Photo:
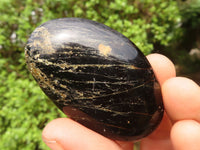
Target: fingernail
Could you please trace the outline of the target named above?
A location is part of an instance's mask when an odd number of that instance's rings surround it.
[[[52,141],[50,140],[43,139],[43,140],[48,147],[52,150],[64,150],[60,144],[53,140]]]

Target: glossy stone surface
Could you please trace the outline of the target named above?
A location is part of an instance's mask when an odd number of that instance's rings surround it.
[[[97,132],[107,137],[117,140],[131,141],[140,139],[148,135],[157,127],[161,120],[163,115],[163,106],[159,87],[152,69],[149,63],[145,57],[135,45],[128,39],[121,34],[102,24],[85,19],[75,18],[63,18],[49,21],[36,28],[28,40],[25,50],[25,55],[29,70],[44,92],[60,109],[72,119]]]

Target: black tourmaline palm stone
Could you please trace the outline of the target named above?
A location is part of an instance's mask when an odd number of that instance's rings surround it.
[[[89,20],[77,18],[64,18],[49,21],[36,28],[29,39],[25,49],[26,60],[28,65],[29,70],[44,92],[60,109],[72,119],[89,128],[109,138],[116,140],[130,141],[137,140],[146,136],[152,132],[157,127],[161,120],[163,115],[163,105],[158,82],[157,82],[151,66],[145,57],[137,47],[128,39],[116,31],[102,24]]]

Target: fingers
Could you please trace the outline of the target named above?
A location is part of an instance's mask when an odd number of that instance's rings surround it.
[[[149,61],[160,84],[162,89],[162,87],[163,83],[167,80],[176,76],[176,73],[174,65],[168,58],[160,54],[151,54],[147,56],[147,58]],[[149,136],[149,138],[154,139],[165,139],[169,138],[171,126],[172,126],[171,122],[166,114],[164,114],[162,121],[158,128]]]
[[[168,58],[160,54],[151,54],[147,56],[147,58],[149,61],[159,82],[162,88],[163,83],[168,80],[168,79],[173,78],[176,76],[176,73],[174,65]],[[162,121],[159,127],[151,134],[150,138],[156,139],[157,138],[161,139],[162,138],[167,139],[165,138],[169,138],[171,126],[172,126],[171,122],[166,114],[165,113]]]
[[[163,97],[165,108],[166,111],[171,120],[175,122],[175,121],[182,120],[193,119],[198,121],[199,123],[200,121],[200,88],[196,83],[189,79],[181,77],[175,77],[177,78],[172,78],[168,80],[163,84],[162,89]]]
[[[200,89],[198,85],[191,80],[190,79],[178,77],[174,78],[176,73],[175,72],[175,68],[173,64],[169,59],[162,55],[158,54],[152,54],[146,57],[148,58],[148,59],[151,64],[154,71],[158,80],[162,87],[162,91],[163,99],[166,111],[170,118],[170,119],[174,121],[184,119],[195,119],[199,121],[200,123]]]
[[[151,135],[142,142],[142,150],[149,149],[149,148],[154,149],[172,149],[172,145],[175,150],[189,150],[187,149],[195,150],[199,149],[200,145],[199,140],[200,142],[200,87],[196,83],[189,79],[181,77],[172,77],[176,74],[173,75],[173,67],[171,67],[172,70],[168,69],[160,68],[162,72],[157,72],[159,64],[157,64],[153,61],[155,64],[151,64],[161,85],[162,89],[163,100],[166,112],[171,121],[174,123],[172,127],[171,134],[170,133],[171,140],[167,139],[162,141],[162,137],[167,137],[167,132],[169,133],[170,128],[163,126],[163,122],[165,126],[167,122],[165,116],[159,128]],[[157,136],[161,138],[156,141]],[[170,66],[170,62],[169,64],[168,66]]]
[[[45,143],[53,150],[103,150],[122,150],[122,148],[118,144],[111,140],[97,133],[96,133],[72,120],[67,118],[59,118],[61,119],[56,119],[51,122],[47,125],[43,131],[42,136]]]
[[[175,123],[171,131],[171,140],[173,144],[175,150],[199,150],[200,146],[200,124],[193,120],[183,120]]]

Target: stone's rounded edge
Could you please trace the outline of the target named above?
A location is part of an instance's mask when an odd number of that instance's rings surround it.
[[[99,133],[107,137],[117,140],[128,141],[137,140],[146,136],[154,130],[161,120],[163,112],[158,110],[163,110],[162,100],[158,100],[154,87],[155,78],[150,65],[146,58],[134,44],[120,33],[102,24],[96,22],[83,19],[74,19],[66,18],[46,22],[40,26],[32,33],[25,49],[26,60],[29,70],[47,96],[66,114],[70,116],[74,120]],[[56,23],[58,25],[52,26],[52,22]],[[60,21],[65,21],[61,24],[57,23]],[[75,25],[77,21],[80,23]],[[154,82],[150,83],[151,79]]]

